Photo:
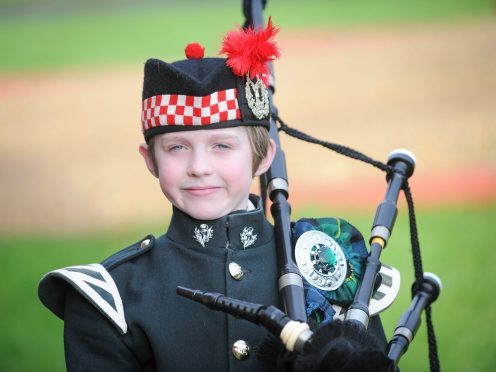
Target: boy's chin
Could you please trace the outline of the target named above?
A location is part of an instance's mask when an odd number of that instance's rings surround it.
[[[198,220],[207,220],[205,221],[211,220],[215,220],[220,218],[226,215],[231,212],[224,213],[226,212],[222,211],[204,211],[206,210],[200,211],[182,211],[186,213],[191,217]]]
[[[218,193],[204,197],[188,198],[180,198],[176,199],[168,197],[169,201],[178,209],[195,219],[200,220],[215,220],[223,217],[235,211],[246,210],[248,205],[248,191],[245,196],[241,195],[235,198],[229,198],[229,195]]]
[[[227,215],[235,210],[239,210],[239,208],[235,208],[225,207],[219,206],[218,203],[213,205],[210,203],[204,203],[208,205],[202,205],[202,203],[198,203],[193,207],[185,208],[177,207],[191,217],[198,220],[215,220],[223,217]]]

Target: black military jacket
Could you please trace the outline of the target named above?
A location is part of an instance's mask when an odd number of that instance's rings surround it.
[[[40,283],[39,294],[43,303],[65,321],[64,336],[67,368],[71,371],[261,371],[275,369],[257,358],[257,349],[268,333],[264,329],[248,322],[220,312],[213,311],[200,304],[176,295],[176,286],[181,286],[222,293],[235,298],[263,304],[278,305],[275,244],[272,226],[267,222],[261,208],[246,212],[235,212],[217,220],[201,221],[193,219],[176,208],[166,234],[155,239],[151,236],[126,248],[107,259],[100,265],[87,265],[57,270],[46,275]],[[243,339],[250,348],[248,358],[239,361],[232,353],[233,343]],[[237,263],[236,270],[229,270],[229,263]]]

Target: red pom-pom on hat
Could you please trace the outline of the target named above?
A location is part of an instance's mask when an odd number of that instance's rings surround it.
[[[188,60],[189,59],[200,59],[204,57],[204,54],[205,48],[200,45],[201,44],[195,43],[189,43],[185,48],[185,54]]]
[[[280,53],[276,43],[272,40],[279,30],[272,25],[271,18],[269,17],[268,24],[265,29],[255,29],[251,27],[231,31],[225,35],[220,53],[227,55],[227,64],[237,76],[246,76],[248,73],[251,80],[258,75],[267,86],[269,71],[269,62],[279,57]]]

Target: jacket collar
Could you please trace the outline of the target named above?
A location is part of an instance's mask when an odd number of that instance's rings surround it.
[[[192,247],[200,249],[211,249],[226,248],[237,250],[250,249],[264,244],[272,238],[269,234],[265,234],[268,223],[261,205],[261,200],[258,196],[250,195],[250,200],[256,208],[250,211],[236,211],[215,220],[198,220],[193,218],[175,207],[173,207],[173,215],[166,235],[170,239],[175,242],[188,247]]]

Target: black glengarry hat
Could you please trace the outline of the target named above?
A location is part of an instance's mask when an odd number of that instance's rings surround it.
[[[147,143],[156,134],[186,130],[213,129],[240,126],[263,126],[269,129],[269,105],[266,84],[268,80],[268,62],[279,56],[279,50],[271,39],[279,31],[273,27],[269,18],[267,29],[255,30],[251,28],[232,31],[225,36],[221,52],[227,54],[227,58],[203,58],[203,49],[198,43],[189,44],[185,50],[188,59],[170,63],[155,59],[150,59],[145,63],[143,93],[142,115],[141,120],[144,136]]]

